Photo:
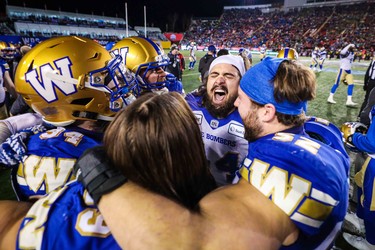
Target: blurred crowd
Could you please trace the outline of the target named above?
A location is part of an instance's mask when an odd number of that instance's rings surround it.
[[[357,59],[369,59],[374,49],[374,34],[373,30],[375,3],[371,2],[364,4],[343,5],[335,6],[313,7],[300,9],[296,9],[285,12],[280,10],[268,13],[262,13],[260,9],[230,9],[224,10],[223,15],[217,20],[207,20],[199,19],[195,20],[186,33],[182,44],[187,44],[193,39],[198,45],[205,46],[212,44],[220,48],[233,48],[244,47],[256,50],[266,43],[267,50],[278,51],[284,47],[295,47],[301,56],[310,56],[315,46],[324,46],[327,50],[328,54],[328,58],[338,57],[340,49],[348,42],[355,44],[358,49]]]

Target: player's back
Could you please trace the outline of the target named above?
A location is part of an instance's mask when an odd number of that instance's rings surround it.
[[[104,221],[102,216],[85,189],[80,182],[74,181],[60,188],[56,189],[46,196],[38,200],[31,208],[22,223],[19,232],[17,240],[17,249],[39,249],[43,250],[52,249],[120,249],[110,232]]]
[[[299,240],[294,244],[282,249],[325,249],[331,244],[340,228],[348,207],[348,177],[347,170],[349,166],[349,160],[345,155],[329,146],[302,134],[284,133],[277,133],[259,139],[249,144],[249,153],[240,171],[241,177],[248,181],[267,197],[276,205],[285,212],[300,230]]]

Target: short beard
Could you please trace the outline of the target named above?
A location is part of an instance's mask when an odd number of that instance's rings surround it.
[[[228,116],[235,108],[234,103],[237,97],[238,96],[229,96],[229,98],[225,103],[224,105],[219,106],[212,104],[211,100],[209,100],[209,97],[207,91],[203,96],[203,104],[210,114],[216,118],[223,118]]]
[[[259,121],[259,119],[256,113],[256,110],[255,110],[247,115],[243,122],[244,122],[245,131],[244,138],[250,142],[252,142],[258,139],[263,131],[263,129]]]

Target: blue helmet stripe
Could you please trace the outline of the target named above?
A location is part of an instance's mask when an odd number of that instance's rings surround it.
[[[162,52],[159,46],[154,42],[150,39],[145,37],[139,37],[146,40],[153,46],[156,51],[157,51],[158,55],[161,55],[162,53]]]

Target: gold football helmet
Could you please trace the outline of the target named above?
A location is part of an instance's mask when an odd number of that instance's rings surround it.
[[[123,63],[133,72],[134,72],[138,79],[140,87],[148,89],[157,89],[163,87],[169,83],[165,80],[160,82],[153,83],[149,83],[146,79],[146,75],[149,70],[157,70],[161,68],[164,70],[169,63],[169,59],[168,58],[160,47],[150,39],[142,37],[134,37],[136,36],[122,39],[114,45],[111,51],[112,55],[121,55],[123,59]]]
[[[137,82],[133,73],[124,67],[120,56],[114,57],[99,44],[92,40],[87,38],[72,36],[50,38],[32,48],[21,60],[15,74],[15,86],[17,91],[34,111],[42,115],[44,120],[56,126],[66,126],[77,120],[112,120],[115,112],[132,102],[138,93]]]
[[[298,58],[298,53],[295,49],[287,47],[286,47],[282,49],[278,52],[277,58],[287,58],[293,60],[297,60]]]
[[[12,44],[7,42],[1,41],[0,42],[0,57],[3,58],[7,60],[13,60],[17,52],[16,46]]]
[[[350,151],[358,152],[358,150],[354,144],[352,139],[354,133],[359,133],[366,134],[368,129],[367,126],[362,123],[358,122],[345,122],[345,123],[341,125],[340,129],[343,135],[344,142],[348,149],[352,150]]]

